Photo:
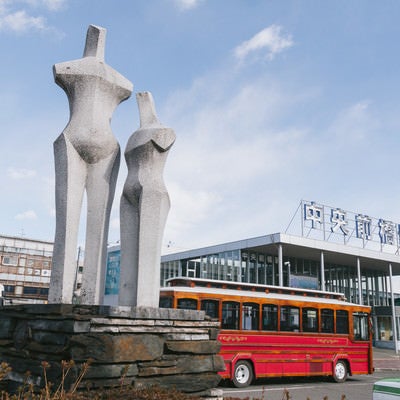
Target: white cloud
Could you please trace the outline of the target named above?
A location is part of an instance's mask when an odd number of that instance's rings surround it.
[[[173,242],[171,251],[250,237],[285,229],[303,193],[297,191],[301,181],[298,177],[307,175],[302,172],[312,160],[303,156],[313,150],[308,130],[292,122],[290,115],[302,104],[309,102],[316,95],[315,90],[305,89],[298,93],[286,88],[284,84],[264,73],[260,76],[250,75],[241,71],[226,70],[210,72],[207,76],[197,79],[190,88],[172,94],[164,109],[160,109],[161,120],[175,129],[177,136],[176,142],[171,150],[166,167],[166,182],[170,192],[172,206],[165,233],[165,243]],[[274,210],[273,205],[278,197],[279,203]]]
[[[196,8],[203,0],[174,0],[174,2],[177,8],[181,11],[185,11]]]
[[[183,250],[196,245],[196,234],[190,234],[196,232],[205,222],[210,220],[211,215],[215,215],[215,211],[219,209],[222,205],[222,197],[216,192],[210,191],[208,187],[200,188],[194,188],[176,181],[168,183],[168,188],[171,201],[171,207],[164,235],[164,241],[167,245],[174,244],[170,250],[164,247],[162,252]],[[182,235],[187,235],[184,241],[184,247],[182,247]]]
[[[362,142],[373,132],[378,130],[379,122],[373,117],[371,107],[371,102],[367,100],[362,100],[340,111],[335,119],[329,129],[329,133],[336,138],[346,143]]]
[[[6,8],[8,3],[9,3],[9,0],[0,0],[0,15],[6,12]]]
[[[38,7],[43,7],[49,10],[50,11],[57,11],[61,9],[66,5],[67,1],[68,0],[24,0],[25,3],[31,6]]]
[[[258,54],[263,51],[267,58],[271,60],[279,53],[288,48],[292,47],[294,43],[291,35],[287,34],[284,34],[282,27],[278,25],[272,25],[259,32],[250,39],[242,43],[235,48],[234,53],[238,60],[242,61],[252,54]]]
[[[16,215],[15,218],[17,220],[33,220],[37,219],[37,216],[35,212],[36,211],[30,210],[23,212]]]
[[[28,31],[34,29],[41,31],[46,29],[46,20],[42,17],[33,17],[27,14],[25,10],[21,10],[0,17],[0,29],[14,32],[19,33],[23,33]]]
[[[27,169],[21,168],[17,169],[17,168],[10,167],[7,171],[7,175],[12,179],[18,180],[22,179],[31,178],[36,176],[36,171],[34,170]]]
[[[0,0],[0,31],[13,32],[13,33],[22,34],[33,30],[41,32],[52,32],[60,36],[59,32],[54,28],[48,25],[46,18],[42,15],[35,16],[31,14],[29,8],[32,7],[41,7],[48,11],[58,11],[66,4],[66,0],[23,0],[14,2],[9,0]],[[17,7],[19,2],[23,7]]]

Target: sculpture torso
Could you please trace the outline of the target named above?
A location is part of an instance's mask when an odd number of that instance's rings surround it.
[[[172,129],[159,126],[140,128],[131,137],[128,142],[125,153],[125,157],[129,173],[124,188],[124,195],[131,199],[134,197],[138,199],[143,190],[164,193],[168,196],[163,177],[163,171],[167,157],[168,151],[175,141],[175,134]]]
[[[64,136],[70,141],[83,160],[90,164],[95,163],[115,152],[120,147],[111,130],[110,121],[113,113],[118,104],[130,96],[132,84],[125,78],[103,62],[94,57],[86,57],[78,60],[57,64],[53,67],[56,83],[63,88],[68,97],[70,106],[70,119],[63,132]]]

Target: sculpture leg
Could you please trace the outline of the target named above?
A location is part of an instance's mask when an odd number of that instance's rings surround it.
[[[79,221],[86,176],[86,165],[82,160],[70,142],[62,134],[54,143],[55,170],[56,184],[56,224],[55,241],[53,253],[51,281],[49,293],[49,303],[72,303],[73,294],[75,282],[77,265],[76,260],[77,240],[79,229]]]
[[[136,306],[137,293],[138,261],[139,221],[139,206],[138,199],[135,197],[128,199],[124,193],[121,197],[120,208],[120,235],[121,247],[120,270],[119,305],[124,306]],[[150,275],[153,271],[149,272]]]
[[[141,197],[140,206],[140,222],[139,245],[140,253],[138,269],[137,288],[137,306],[159,307],[160,278],[160,263],[162,239],[166,221],[170,206],[169,196],[166,191],[159,191],[151,190],[147,191],[144,189]]]
[[[85,256],[80,300],[82,304],[102,304],[104,296],[105,275],[105,271],[107,252],[107,242],[110,216],[112,203],[114,196],[120,161],[120,151],[119,147],[113,154],[97,163],[88,166],[88,175],[86,184],[87,196],[87,222],[86,233]]]

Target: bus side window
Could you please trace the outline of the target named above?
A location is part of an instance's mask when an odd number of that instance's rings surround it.
[[[356,312],[354,313],[353,314],[353,319],[354,339],[357,340],[369,340],[368,321],[368,313]]]
[[[282,306],[281,308],[280,317],[280,330],[283,331],[299,331],[300,322],[299,319],[299,308],[295,307],[286,306]]]
[[[303,308],[302,311],[302,328],[304,332],[318,332],[318,310],[314,308]]]
[[[337,310],[336,313],[336,333],[339,334],[348,334],[349,332],[349,320],[348,311],[342,310]]]
[[[197,310],[197,299],[183,298],[182,299],[178,299],[177,309],[182,309]]]
[[[162,296],[164,297],[160,297],[159,303],[159,307],[162,308],[172,308],[173,306],[173,300],[172,296]]]
[[[222,315],[221,328],[224,329],[239,329],[239,303],[237,302],[223,302],[222,307]]]
[[[202,300],[201,303],[201,310],[205,311],[205,314],[211,318],[219,319],[219,302],[216,300]]]
[[[334,333],[334,311],[330,309],[322,309],[321,312],[321,332],[324,333]]]
[[[268,304],[264,304],[262,307],[262,330],[271,331],[277,331],[278,323],[278,316],[277,307],[276,305]]]
[[[259,305],[255,303],[243,303],[242,308],[242,329],[245,330],[258,330],[259,328]]]

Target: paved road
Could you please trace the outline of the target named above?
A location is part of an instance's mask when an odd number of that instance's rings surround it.
[[[224,397],[232,397],[268,400],[286,400],[287,398],[283,396],[285,389],[288,390],[291,400],[323,400],[326,395],[328,400],[372,400],[372,391],[374,382],[380,379],[399,376],[399,371],[381,371],[371,375],[365,375],[352,377],[348,378],[346,382],[341,384],[335,383],[328,379],[317,378],[281,379],[258,380],[256,384],[244,389],[237,389],[230,387],[223,387]],[[341,397],[345,394],[345,398]]]

